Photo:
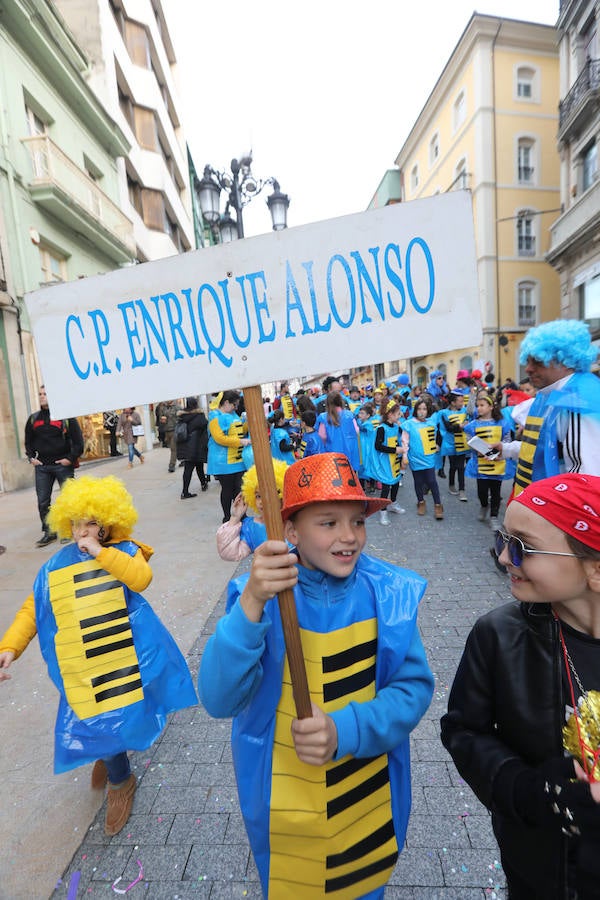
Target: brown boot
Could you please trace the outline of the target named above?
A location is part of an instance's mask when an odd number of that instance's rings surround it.
[[[417,503],[417,515],[422,516],[426,515],[426,504],[425,500],[422,500]]]
[[[107,770],[103,760],[97,760],[94,764],[91,775],[91,788],[94,790],[103,790],[107,782]]]
[[[131,812],[137,783],[136,776],[132,773],[120,788],[115,788],[109,783],[107,795],[107,807],[105,821],[105,834],[110,836],[115,835],[120,832],[128,820]]]
[[[442,504],[434,504],[434,516],[436,520],[443,520],[444,516],[444,510]]]

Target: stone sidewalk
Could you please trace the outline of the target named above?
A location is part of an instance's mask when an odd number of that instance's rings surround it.
[[[391,527],[380,526],[375,515],[368,523],[368,552],[424,574],[430,583],[420,609],[420,630],[437,683],[431,707],[411,738],[413,803],[406,844],[386,891],[386,898],[405,900],[504,900],[504,880],[488,814],[459,776],[439,739],[439,719],[445,710],[450,685],[468,632],[478,616],[511,598],[505,578],[496,571],[488,553],[492,535],[487,524],[476,521],[478,507],[473,482],[467,482],[468,504],[447,493],[447,480],[440,483],[447,516],[443,522],[433,521],[431,497],[426,518],[417,518],[410,474],[399,496],[408,514],[392,517]],[[157,900],[260,898],[257,870],[250,854],[238,805],[229,744],[230,721],[210,719],[201,707],[174,714],[159,741],[149,751],[132,757],[139,782],[132,817],[119,836],[108,838],[103,835],[103,808],[98,814],[51,896],[57,898],[111,897],[128,888],[128,896]],[[195,676],[203,648],[224,608],[223,595],[188,655]]]

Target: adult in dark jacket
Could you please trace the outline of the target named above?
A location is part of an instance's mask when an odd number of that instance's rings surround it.
[[[187,499],[198,495],[188,492],[192,474],[195,469],[201,484],[201,490],[206,492],[208,484],[204,469],[204,465],[207,460],[208,433],[206,416],[198,406],[198,401],[196,397],[188,397],[186,401],[185,410],[178,413],[177,423],[186,423],[188,436],[186,441],[178,441],[176,445],[177,451],[177,459],[184,461],[182,490],[181,499]]]
[[[28,459],[35,468],[35,485],[43,533],[36,546],[42,547],[56,540],[57,535],[49,530],[46,519],[50,506],[52,491],[55,481],[61,486],[69,478],[73,478],[75,464],[83,451],[83,438],[79,424],[76,418],[57,420],[51,418],[45,387],[42,385],[39,390],[40,410],[29,417],[25,429],[25,446]]]

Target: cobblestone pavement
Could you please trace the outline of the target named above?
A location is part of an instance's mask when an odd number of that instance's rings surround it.
[[[478,506],[473,482],[467,482],[468,503],[448,494],[447,481],[440,481],[446,513],[445,521],[434,521],[430,496],[427,517],[418,518],[410,474],[398,497],[407,509],[406,515],[390,516],[391,526],[380,526],[377,514],[369,521],[366,551],[426,575],[429,585],[420,610],[419,625],[436,682],[432,705],[411,738],[413,802],[406,843],[385,894],[394,900],[476,900],[505,897],[503,876],[488,814],[459,776],[439,739],[439,719],[445,710],[450,685],[469,630],[478,616],[511,598],[505,578],[496,571],[488,552],[492,537],[488,524],[477,521]],[[261,894],[256,867],[250,854],[238,805],[229,742],[230,720],[212,720],[201,707],[174,714],[159,741],[149,751],[132,755],[139,782],[132,817],[119,836],[104,837],[102,808],[51,896],[58,898],[110,897],[125,890],[143,873],[143,878],[128,891],[128,897],[155,900],[170,898],[259,898]],[[222,596],[189,654],[190,668],[196,674],[203,647],[225,607]]]

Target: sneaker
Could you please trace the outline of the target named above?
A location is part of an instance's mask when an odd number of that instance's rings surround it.
[[[452,495],[457,495],[459,494],[459,490],[453,485],[449,485],[449,493]]]
[[[57,540],[57,534],[53,532],[46,532],[36,543],[36,547],[44,547],[53,542]]]
[[[197,496],[197,494],[195,493],[183,492],[185,493],[181,493],[180,499],[183,499],[181,500],[192,498]]]
[[[500,525],[499,520],[497,517],[492,516],[491,515],[489,525],[490,523],[490,527],[494,533],[499,529]]]
[[[136,776],[132,773],[121,787],[114,787],[109,783],[107,795],[107,807],[105,821],[105,834],[110,836],[115,835],[120,832],[128,820],[131,812],[132,807],[137,784]]]
[[[387,509],[384,509],[380,511],[380,524],[384,526],[386,526],[390,524],[389,514],[388,513]]]
[[[108,778],[106,766],[103,760],[97,760],[94,764],[91,775],[91,788],[94,790],[99,790],[104,789]]]
[[[407,511],[403,507],[402,508],[396,500],[395,502],[391,504],[387,507],[386,512],[390,512],[396,514],[403,514]]]
[[[459,501],[464,502],[468,502],[468,499],[464,490],[460,491],[459,492]]]
[[[486,507],[480,507],[480,509],[478,515],[478,520],[482,522],[486,521],[487,516],[488,512],[488,508]]]

